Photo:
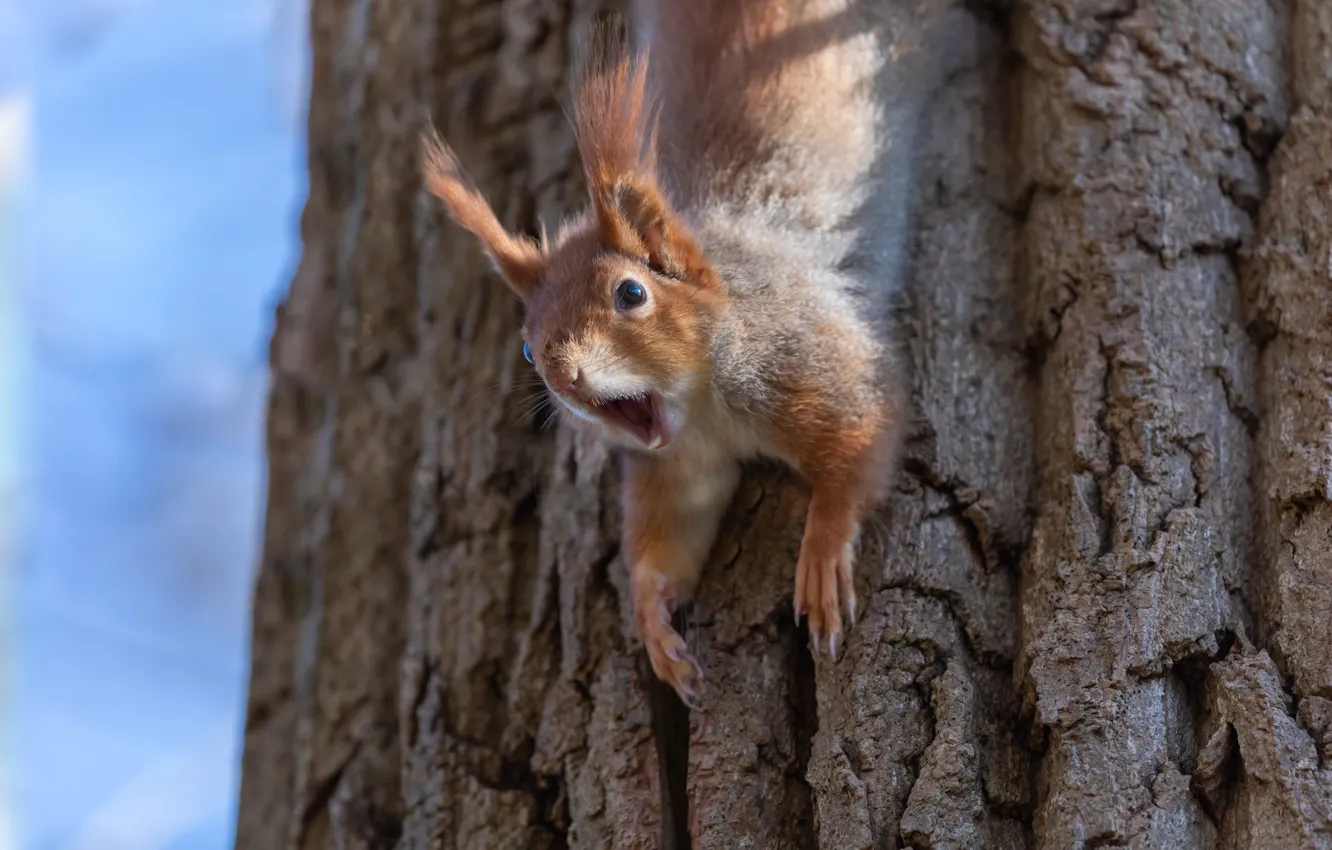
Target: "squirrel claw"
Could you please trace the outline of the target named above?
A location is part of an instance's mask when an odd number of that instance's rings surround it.
[[[663,636],[657,639],[649,638],[645,642],[652,667],[657,678],[672,687],[685,705],[696,710],[703,692],[703,676],[701,668],[695,659],[683,648],[682,639],[672,629],[669,636]],[[682,642],[680,646],[672,646],[672,639]]]
[[[701,706],[701,698],[704,690],[702,670],[692,657],[685,655],[682,663],[688,666],[683,675],[676,680],[665,679],[674,689],[683,704],[691,710],[699,710]]]
[[[837,661],[838,651],[841,640],[841,629],[835,629],[826,635],[826,643],[824,632],[817,630],[811,630],[812,653],[817,654],[825,649],[831,661]]]
[[[701,698],[703,691],[702,673],[694,663],[693,680],[684,682],[675,688],[677,694],[683,704],[693,712],[701,709]]]
[[[653,669],[658,678],[672,687],[686,705],[695,708],[703,689],[703,675],[699,664],[685,649],[681,637],[668,626],[664,626],[667,633],[649,637],[645,642]]]
[[[672,687],[685,705],[692,709],[697,709],[703,689],[703,675],[700,665],[688,651],[683,638],[671,625],[663,606],[645,604],[640,609],[638,625],[640,637],[647,652],[653,671],[657,678]]]
[[[849,624],[855,624],[856,600],[851,577],[851,551],[848,545],[829,557],[816,555],[806,547],[802,548],[800,562],[797,568],[797,583],[794,600],[795,611],[806,614],[814,651],[818,652],[824,644],[825,637],[828,655],[833,660],[837,660],[839,648],[844,650],[843,611]]]

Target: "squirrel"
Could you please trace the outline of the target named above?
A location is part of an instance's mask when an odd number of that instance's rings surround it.
[[[535,241],[506,230],[449,147],[432,127],[422,137],[424,183],[455,223],[471,233],[524,306],[523,349],[568,424],[596,432],[623,451],[623,539],[636,628],[656,676],[696,708],[704,675],[670,620],[677,605],[691,598],[746,460],[760,456],[786,463],[807,481],[811,497],[795,572],[794,615],[806,616],[816,653],[823,644],[833,659],[858,608],[852,569],[863,519],[885,500],[902,440],[902,410],[889,346],[876,335],[874,277],[894,276],[902,245],[880,236],[884,138],[896,143],[888,109],[876,98],[876,74],[889,59],[881,27],[858,0],[639,0],[632,9],[636,45],[612,24],[596,29],[574,82],[572,120],[591,205],[554,235]]]

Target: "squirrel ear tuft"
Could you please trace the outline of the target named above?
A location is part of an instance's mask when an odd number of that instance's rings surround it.
[[[619,252],[643,258],[655,271],[673,277],[697,276],[707,266],[682,220],[672,211],[660,189],[656,174],[656,135],[647,85],[648,54],[634,55],[621,27],[613,21],[603,23],[592,33],[578,73],[574,101],[574,121],[580,155],[601,241]]]
[[[574,129],[587,183],[595,198],[611,191],[619,180],[631,175],[650,177],[655,167],[655,128],[649,112],[650,106],[647,87],[648,57],[646,51],[635,57],[620,21],[614,17],[595,26],[583,49],[574,83],[573,104]]]
[[[539,247],[528,240],[511,233],[502,226],[490,206],[465,172],[455,154],[433,129],[422,136],[422,165],[427,189],[442,202],[451,219],[476,237],[500,274],[515,293],[524,300],[529,296],[544,270],[545,258]]]

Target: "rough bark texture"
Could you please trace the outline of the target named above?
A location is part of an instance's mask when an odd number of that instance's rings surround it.
[[[895,313],[914,406],[910,439],[892,505],[872,523],[856,579],[866,612],[838,663],[813,659],[791,617],[790,592],[807,494],[789,473],[753,468],[729,512],[699,593],[696,638],[709,685],[704,710],[690,716],[652,681],[630,635],[614,463],[600,444],[518,415],[535,388],[518,346],[516,305],[463,233],[446,226],[419,186],[415,140],[428,115],[449,135],[509,224],[531,228],[582,203],[573,141],[560,106],[572,46],[602,7],[591,0],[313,0],[309,199],[303,216],[304,253],[274,337],[267,528],[255,606],[238,848],[646,848],[659,846],[723,848],[1332,848],[1332,6],[1322,0],[1042,0],[955,3],[935,44],[946,70],[923,113],[911,271]]]

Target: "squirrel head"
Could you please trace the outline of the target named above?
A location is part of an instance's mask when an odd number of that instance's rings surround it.
[[[720,282],[680,216],[669,207],[655,175],[655,137],[646,114],[646,58],[633,60],[621,42],[603,35],[594,42],[575,90],[575,129],[591,205],[582,215],[564,226],[553,240],[532,241],[506,230],[445,143],[432,133],[423,140],[426,187],[443,203],[451,218],[475,236],[502,278],[525,304],[524,351],[567,418],[632,448],[660,449],[670,444],[687,420],[692,401],[708,386],[710,330],[723,297]]]

